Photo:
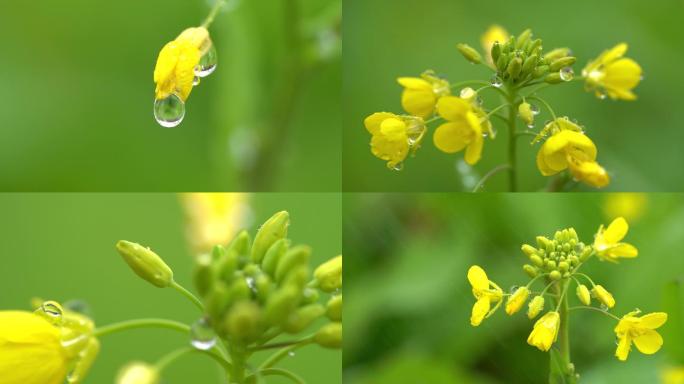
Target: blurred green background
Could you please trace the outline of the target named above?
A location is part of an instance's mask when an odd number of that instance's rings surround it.
[[[570,46],[578,59],[574,72],[580,73],[585,64],[604,50],[622,41],[629,42],[628,56],[637,60],[644,68],[645,80],[635,89],[639,99],[634,102],[601,101],[585,91],[580,81],[553,87],[541,93],[553,106],[558,115],[568,115],[586,126],[587,133],[599,147],[598,159],[614,178],[607,190],[624,191],[681,191],[684,187],[684,157],[680,148],[684,135],[680,113],[684,106],[684,100],[679,93],[684,83],[679,63],[684,62],[684,51],[681,38],[681,16],[684,12],[684,0],[648,2],[638,0],[576,1],[555,1],[529,0],[522,2],[502,0],[475,1],[455,0],[379,0],[375,1],[346,1],[344,8],[344,46],[343,69],[344,131],[343,187],[345,191],[452,191],[472,188],[473,182],[497,165],[507,162],[505,127],[497,120],[500,136],[494,142],[486,140],[482,159],[464,179],[456,166],[463,154],[448,155],[437,150],[432,143],[433,124],[415,158],[407,158],[403,172],[389,171],[383,162],[370,154],[370,136],[363,125],[363,118],[377,111],[402,112],[400,103],[401,87],[395,82],[398,76],[416,76],[426,69],[432,69],[454,82],[476,79],[489,80],[492,72],[484,66],[472,66],[456,51],[456,44],[462,41],[480,49],[480,37],[490,24],[501,24],[513,35],[529,27],[542,39],[546,50],[561,46]],[[544,187],[547,181],[537,170],[534,160],[538,146],[531,148],[524,136],[519,142],[520,190],[534,191]],[[501,172],[487,183],[485,191],[498,191],[507,189],[507,175]],[[496,94],[488,91],[485,96],[485,106],[494,107],[499,104]],[[537,126],[549,118],[543,112],[537,119]],[[592,190],[581,185],[577,190]]]
[[[615,321],[594,311],[572,311],[570,319],[572,358],[583,384],[658,383],[661,372],[669,366],[684,367],[684,269],[681,244],[684,233],[684,195],[664,194],[633,195],[615,194],[485,194],[479,195],[413,194],[347,194],[344,198],[345,309],[344,382],[358,384],[430,383],[491,383],[524,384],[548,382],[549,355],[525,343],[533,324],[523,312],[509,317],[502,308],[476,328],[471,326],[469,320],[474,299],[466,277],[467,269],[474,263],[484,268],[490,278],[507,291],[511,286],[525,284],[530,280],[521,268],[528,260],[520,250],[521,243],[534,243],[536,235],[552,236],[555,230],[573,226],[584,242],[591,242],[599,224],[607,224],[618,215],[625,215],[631,226],[625,241],[638,246],[640,257],[616,265],[592,259],[582,270],[611,292],[618,302],[611,312],[620,316],[636,308],[647,312],[667,311],[670,319],[659,331],[665,340],[663,349],[649,357],[633,348],[627,363],[615,359]],[[573,306],[580,304],[574,294],[569,297]]]
[[[161,317],[191,323],[198,318],[197,308],[175,291],[158,289],[134,275],[113,248],[118,239],[128,239],[150,246],[174,269],[176,281],[190,288],[192,260],[184,235],[184,217],[176,194],[1,194],[0,201],[3,253],[0,284],[0,308],[29,310],[31,297],[57,300],[82,299],[90,304],[97,325],[103,325],[134,318]],[[310,244],[313,248],[312,265],[317,265],[341,252],[341,203],[339,194],[256,194],[251,197],[252,220],[249,229],[252,236],[260,224],[276,211],[288,210],[291,215],[290,237],[296,243]],[[189,344],[188,338],[177,332],[161,329],[138,329],[103,337],[101,353],[85,383],[112,383],[119,368],[133,360],[154,362],[164,354]],[[341,352],[306,346],[284,361],[281,365],[299,374],[310,383],[341,383]],[[165,383],[220,383],[215,362],[200,355],[190,355],[173,364],[164,375]],[[281,384],[289,382],[274,376],[267,383]],[[257,360],[264,359],[267,355],[255,355]]]
[[[228,0],[228,6],[217,17],[209,31],[218,51],[218,69],[194,90],[187,102],[185,120],[176,128],[164,129],[153,118],[153,71],[159,50],[187,27],[200,25],[214,1],[131,0],[95,2],[87,0],[56,1],[0,1],[0,41],[3,47],[0,63],[0,108],[3,117],[0,132],[0,189],[10,191],[127,191],[266,190],[335,191],[340,189],[341,147],[340,136],[341,49],[340,34],[341,0]]]

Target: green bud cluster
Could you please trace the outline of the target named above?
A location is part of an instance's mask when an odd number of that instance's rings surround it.
[[[494,42],[491,51],[491,55],[498,77],[511,84],[517,84],[536,79],[542,79],[549,83],[558,83],[569,79],[571,71],[567,69],[575,63],[576,58],[570,55],[570,50],[566,48],[555,49],[546,54],[543,53],[542,39],[534,38],[530,29],[526,29],[518,37],[512,36],[506,42]]]
[[[252,241],[247,231],[241,231],[227,247],[216,245],[210,255],[205,255],[197,259],[194,274],[195,285],[205,304],[207,319],[217,335],[231,343],[246,346],[261,339],[270,329],[292,334],[301,332],[315,321],[326,316],[336,323],[341,316],[341,297],[339,305],[333,302],[326,306],[319,302],[320,293],[313,283],[309,263],[311,248],[305,245],[293,245],[287,237],[287,229],[289,225],[289,214],[284,211],[275,214],[262,225]]]
[[[592,248],[579,241],[576,231],[572,227],[555,232],[552,240],[541,235],[536,238],[537,247],[527,244],[523,244],[521,248],[523,252],[529,259],[531,263],[523,265],[523,270],[531,277],[535,277],[541,274],[548,274],[549,278],[553,280],[558,280],[562,278],[568,278],[572,273],[592,252]]]

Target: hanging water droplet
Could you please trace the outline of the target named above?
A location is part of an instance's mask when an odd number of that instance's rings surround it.
[[[250,276],[246,276],[245,280],[252,293],[256,294],[257,292],[257,290],[256,283],[254,278]]]
[[[185,114],[185,108],[184,103],[179,96],[173,94],[166,97],[168,98],[154,100],[154,115],[156,120],[161,126],[169,128],[175,127],[181,123]]]
[[[205,77],[213,73],[216,68],[217,64],[217,53],[213,43],[208,50],[200,59],[199,63],[195,69],[195,75],[199,77]]]
[[[288,356],[293,357],[295,356],[295,352],[293,351],[289,351],[288,354]]]
[[[193,86],[196,86],[200,84],[200,78],[199,76],[195,76],[193,79]]]
[[[498,88],[502,86],[503,82],[501,78],[496,74],[495,74],[491,77],[490,81],[491,85]]]
[[[194,348],[201,350],[208,350],[214,347],[216,343],[216,336],[213,330],[210,326],[206,318],[201,318],[191,325],[191,343]]]
[[[509,288],[509,293],[515,293],[519,288],[519,286],[515,285],[514,285]]]
[[[391,165],[391,169],[395,171],[399,171],[403,170],[404,166],[403,162],[398,162],[400,163],[397,163],[392,166]]]
[[[574,77],[574,72],[572,68],[570,67],[563,67],[559,72],[560,78],[564,81],[571,81]]]
[[[54,301],[45,301],[37,310],[36,308],[35,314],[39,315],[46,319],[49,323],[56,325],[61,324],[63,314],[63,310],[60,304]]]
[[[532,114],[536,116],[537,115],[540,113],[540,110],[538,106],[534,104],[530,104],[530,110],[532,113]]]
[[[604,311],[608,311],[609,309],[609,307],[604,304],[601,304],[600,307],[600,309]]]
[[[595,91],[595,95],[601,100],[602,100],[606,99],[607,95],[607,93],[602,89],[598,89]]]
[[[528,124],[527,127],[529,129],[533,129],[534,127],[534,123],[530,123],[532,124]]]

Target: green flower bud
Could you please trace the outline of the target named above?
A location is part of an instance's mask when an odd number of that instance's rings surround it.
[[[577,256],[573,255],[572,255],[568,257],[568,260],[571,266],[574,266],[578,264],[579,262],[579,258]]]
[[[262,261],[262,270],[267,273],[273,277],[275,277],[276,269],[279,261],[282,257],[287,251],[289,246],[289,239],[281,239],[272,244],[272,245],[267,251]]]
[[[252,247],[252,259],[255,263],[260,264],[266,252],[277,240],[285,238],[287,235],[287,229],[289,225],[289,215],[287,211],[282,211],[275,214],[262,225],[255,236],[254,243]]]
[[[528,308],[527,315],[529,319],[533,319],[534,318],[543,310],[545,301],[543,296],[539,295],[533,298],[528,305]]]
[[[334,292],[342,287],[342,255],[339,255],[320,265],[314,272],[314,276],[320,289],[325,292]]]
[[[536,39],[532,41],[528,47],[527,52],[528,54],[533,55],[533,54],[538,56],[538,55],[541,50],[542,40],[540,39]]]
[[[271,280],[268,276],[264,274],[259,274],[255,279],[255,285],[257,293],[257,296],[261,303],[265,303],[273,289],[273,284]]]
[[[502,52],[498,59],[496,61],[496,66],[500,71],[504,71],[507,67],[509,58],[509,54],[505,53]]]
[[[253,341],[259,338],[264,328],[261,310],[258,305],[250,301],[240,301],[235,304],[225,318],[224,325],[225,329],[232,340],[236,339],[246,343]]]
[[[567,272],[569,268],[569,264],[565,261],[560,261],[558,265],[558,269],[562,272]]]
[[[327,303],[326,308],[326,315],[330,320],[335,321],[342,322],[342,316],[343,304],[342,295],[333,295]]]
[[[549,277],[553,280],[560,280],[562,277],[561,273],[559,272],[560,271],[554,270],[550,272]]]
[[[251,288],[246,278],[236,278],[231,284],[228,289],[229,305],[236,302],[243,300],[247,300],[251,298]]]
[[[543,236],[538,236],[536,237],[536,241],[537,243],[539,248],[547,249],[549,247],[550,241],[549,239]]]
[[[592,254],[593,250],[591,246],[585,246],[582,251],[582,252],[579,257],[579,260],[583,262],[584,261]]]
[[[332,322],[322,327],[314,336],[314,341],[319,345],[326,348],[337,349],[342,348],[342,324],[339,322]]]
[[[528,244],[523,244],[521,247],[522,252],[527,256],[529,257],[537,253],[537,249]]]
[[[507,69],[507,71],[511,78],[513,79],[517,78],[520,73],[521,73],[522,67],[522,60],[518,57],[514,57],[509,63]]]
[[[543,76],[548,72],[549,68],[549,66],[547,65],[543,65],[536,67],[532,73],[532,77],[536,79],[537,78],[539,78]]]
[[[544,264],[544,262],[542,258],[537,255],[531,255],[530,258],[531,262],[538,267],[542,267]]]
[[[284,256],[281,257],[276,268],[275,275],[275,279],[277,282],[281,282],[288,272],[301,265],[307,265],[310,257],[311,251],[310,247],[304,245],[300,245],[292,248],[287,251]]]
[[[568,56],[571,52],[569,48],[556,48],[549,52],[544,55],[544,59],[548,62],[552,62],[560,58],[562,58]]]
[[[492,59],[492,60],[495,64],[499,58],[501,54],[501,47],[498,41],[496,41],[492,46],[491,52],[490,52]]]
[[[527,275],[531,277],[532,278],[536,277],[538,273],[538,269],[531,265],[527,264],[526,263],[523,267],[523,269]]]
[[[211,290],[206,297],[205,306],[206,311],[213,321],[220,319],[225,310],[228,306],[230,300],[229,287],[222,281],[217,281],[213,286]]]
[[[281,281],[281,286],[289,286],[296,287],[300,292],[304,288],[309,280],[310,271],[308,265],[299,265],[289,271]]]
[[[155,253],[148,248],[143,247],[139,244],[122,240],[115,245],[117,249],[124,260],[138,276],[158,287],[162,288],[170,286],[173,282],[173,272],[165,262]]]
[[[269,297],[265,307],[265,318],[268,324],[275,325],[283,323],[288,317],[289,313],[297,307],[300,299],[300,292],[294,287],[290,286],[286,286],[276,291]]]
[[[534,120],[534,115],[532,111],[530,103],[524,102],[519,105],[518,110],[519,115],[521,119],[525,124],[529,126],[533,124]]]
[[[551,84],[558,84],[562,82],[564,82],[563,81],[558,72],[555,72],[548,74],[544,79],[545,82]]]
[[[326,313],[326,309],[320,304],[316,303],[301,307],[289,315],[288,319],[283,325],[283,329],[287,332],[293,334],[301,332],[314,322],[314,321],[322,316]]]
[[[570,235],[570,240],[578,241],[578,236],[574,228],[572,228],[572,227],[568,229],[569,237]]]
[[[251,246],[251,241],[249,233],[245,230],[243,230],[232,240],[228,247],[229,251],[231,249],[235,251],[239,255],[244,256],[248,256]]]
[[[233,277],[238,268],[239,260],[239,256],[236,250],[231,248],[227,250],[222,246],[214,246],[214,253],[218,259],[215,266],[215,273],[218,278],[228,282],[232,281]]]
[[[528,56],[525,60],[523,64],[522,71],[522,73],[527,74],[531,73],[536,66],[538,60],[538,56],[535,54]]]
[[[526,29],[519,35],[515,44],[515,48],[518,49],[522,49],[529,41],[532,35],[532,31],[530,29]]]
[[[551,72],[558,71],[563,68],[573,65],[576,61],[576,57],[570,56],[566,57],[565,57],[557,59],[551,62],[549,69]]]
[[[549,269],[555,269],[556,267],[556,262],[552,260],[546,260],[546,267]]]
[[[303,289],[302,298],[302,303],[305,304],[311,304],[317,302],[320,296],[319,291],[315,289],[307,287]]]
[[[482,60],[481,56],[478,51],[466,44],[458,44],[457,47],[461,54],[469,61],[475,64],[479,64]]]
[[[584,285],[582,284],[577,287],[576,292],[577,295],[580,301],[585,305],[590,305],[591,301],[591,297],[589,289]]]
[[[214,271],[212,265],[212,258],[211,254],[205,254],[207,253],[197,256],[193,274],[193,282],[200,296],[205,297],[211,289],[214,282]]]

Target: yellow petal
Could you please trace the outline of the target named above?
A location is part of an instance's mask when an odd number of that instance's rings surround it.
[[[646,328],[651,329],[655,329],[661,326],[667,321],[668,317],[667,313],[661,312],[657,312],[651,313],[645,315],[641,317],[641,321],[640,325]]]
[[[398,117],[395,114],[387,112],[377,112],[365,118],[364,123],[365,127],[371,134],[375,134],[379,133],[380,129],[380,124],[385,120],[389,118],[394,118]]]
[[[452,96],[447,96],[439,99],[437,103],[437,110],[440,116],[447,120],[451,121],[455,121],[464,120],[466,113],[472,109],[471,105],[465,100],[458,97]]]
[[[441,125],[436,129],[433,138],[435,146],[440,150],[446,153],[455,153],[464,149],[466,145],[470,143],[472,138],[472,131],[469,125],[465,122],[450,122]]]
[[[432,85],[427,81],[423,79],[414,77],[401,77],[397,79],[397,80],[400,85],[408,89],[419,90],[423,90],[432,91]]]
[[[409,147],[407,139],[401,140],[389,140],[385,135],[374,135],[371,139],[371,152],[377,157],[388,162],[388,166],[392,167],[401,162],[407,157]]]
[[[638,256],[638,252],[637,248],[630,244],[626,243],[620,243],[616,246],[609,248],[606,252],[606,256],[614,258],[633,258]]]
[[[406,132],[407,126],[405,122],[398,118],[391,118],[383,120],[380,126],[380,134],[384,135],[387,139],[392,141],[399,140],[403,140],[407,139],[407,134]]]
[[[663,339],[659,333],[650,329],[648,329],[643,332],[645,333],[633,338],[633,341],[639,351],[645,354],[654,354],[659,350],[663,343]]]
[[[401,103],[403,108],[409,114],[423,118],[429,117],[433,113],[437,99],[435,95],[431,89],[425,90],[405,89],[402,94]]]
[[[489,280],[484,270],[480,267],[476,265],[472,265],[469,269],[467,273],[467,277],[473,289],[478,290],[485,290],[489,288]]]
[[[627,52],[628,46],[626,43],[620,43],[610,49],[605,51],[601,54],[599,58],[602,64],[606,64],[612,62],[617,59],[621,57]]]
[[[627,336],[625,336],[620,338],[617,346],[615,355],[619,360],[624,361],[626,360],[630,351],[631,347],[631,342]]]
[[[605,241],[610,244],[615,244],[624,238],[627,233],[629,228],[626,220],[622,217],[618,217],[612,221],[608,227],[603,234]]]
[[[477,300],[472,309],[471,318],[471,325],[476,326],[480,325],[486,315],[489,311],[490,307],[490,302],[488,296],[484,296]]]
[[[603,84],[608,88],[614,88],[618,89],[629,90],[637,86],[641,79],[642,70],[638,63],[631,59],[627,58],[622,58],[606,66],[604,70],[604,76],[602,80]]]
[[[546,164],[545,157],[543,152],[543,148],[540,148],[540,149],[537,154],[536,159],[537,166],[543,176],[551,176],[561,171],[552,168],[548,165]]]

